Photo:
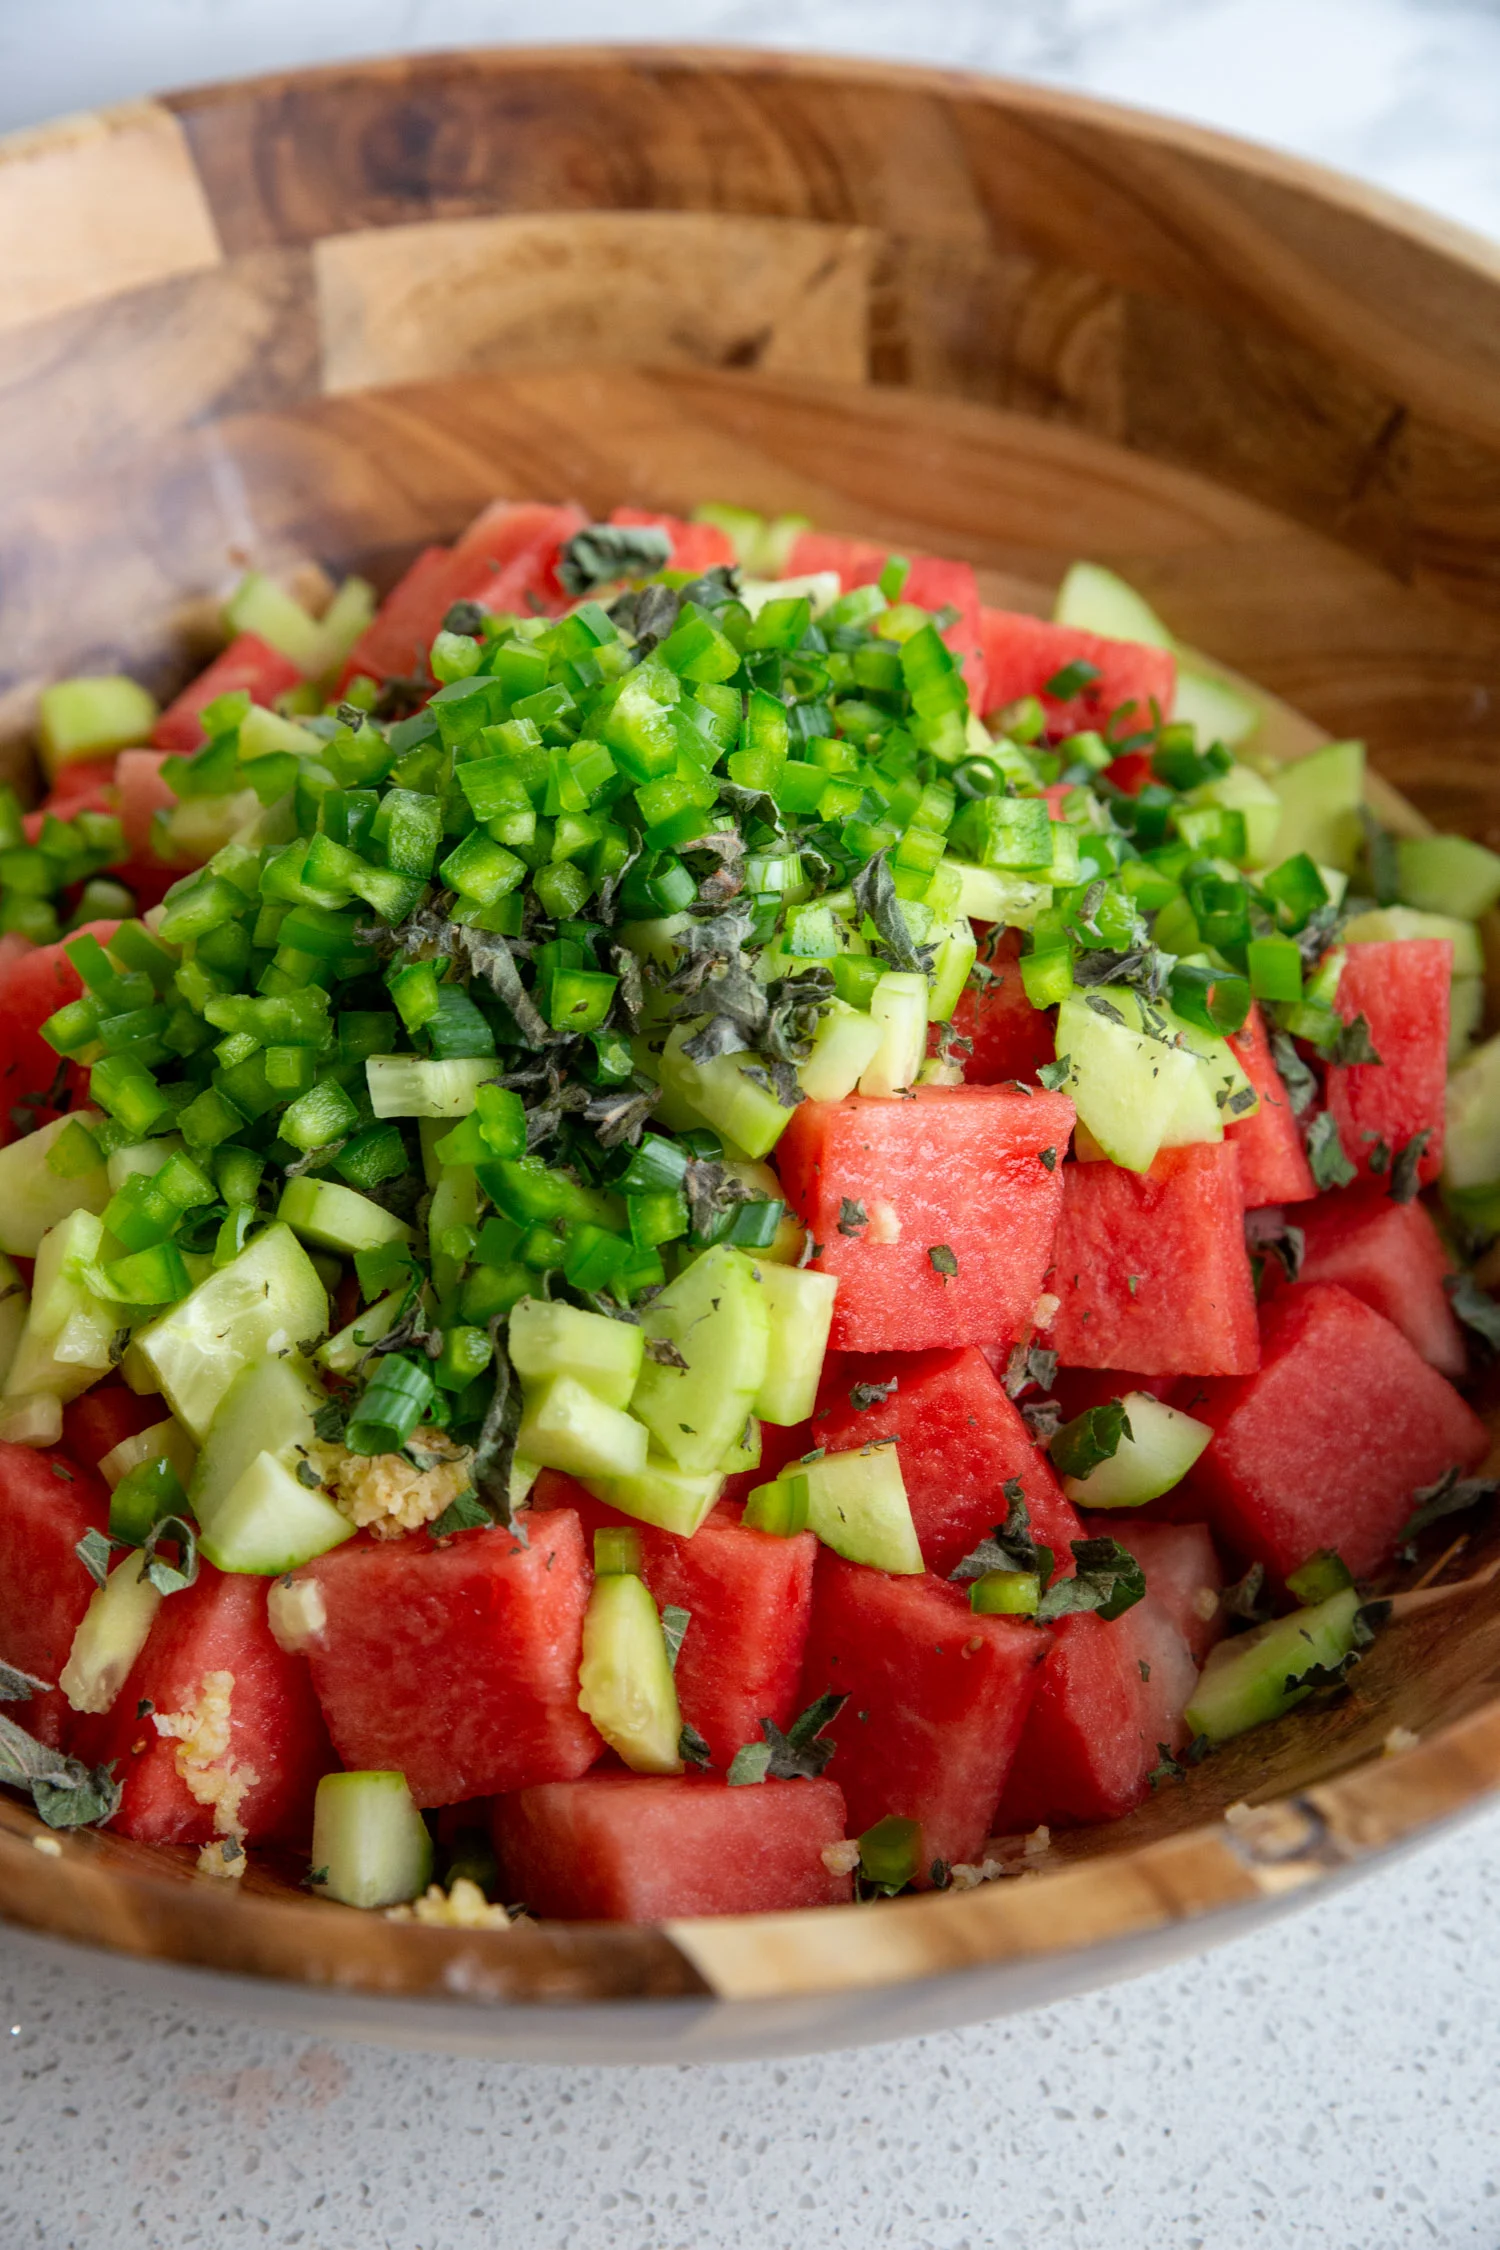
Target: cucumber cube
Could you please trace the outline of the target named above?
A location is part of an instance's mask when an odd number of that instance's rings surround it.
[[[885,1444],[796,1463],[796,1473],[808,1479],[808,1525],[825,1545],[848,1559],[891,1574],[919,1575],[925,1568],[913,1523],[895,1444]]]
[[[581,1479],[590,1493],[623,1514],[684,1537],[691,1537],[706,1519],[724,1484],[724,1474],[717,1469],[707,1474],[689,1474],[658,1454],[649,1454],[644,1469],[637,1473],[604,1477],[588,1476]]]
[[[573,1375],[558,1375],[523,1393],[524,1408],[516,1446],[526,1458],[580,1477],[637,1474],[646,1466],[649,1433],[641,1421],[602,1400]]]
[[[1073,993],[1060,1004],[1056,1039],[1058,1055],[1071,1065],[1064,1089],[1073,1099],[1080,1119],[1109,1159],[1128,1170],[1147,1171],[1168,1133],[1208,1118],[1199,1105],[1197,1055],[1143,1034],[1139,1006],[1132,994],[1113,986],[1104,1000],[1112,1014],[1099,1013],[1081,994]]]
[[[323,1895],[350,1906],[374,1909],[405,1903],[424,1892],[433,1874],[433,1844],[402,1773],[358,1771],[327,1774],[319,1782],[315,1800],[311,1861],[314,1885]]]
[[[0,1149],[0,1250],[15,1256],[36,1257],[43,1236],[78,1209],[102,1215],[110,1196],[110,1177],[102,1160],[71,1176],[60,1174],[47,1160],[74,1126],[90,1129],[103,1123],[97,1112],[85,1110],[58,1119]]]
[[[415,1230],[372,1200],[345,1186],[303,1175],[287,1182],[277,1213],[278,1220],[291,1227],[300,1238],[319,1247],[347,1255],[377,1249],[388,1243],[416,1241]]]
[[[121,1560],[93,1596],[78,1626],[58,1682],[73,1710],[83,1713],[108,1712],[145,1644],[164,1597],[145,1575],[146,1558],[131,1553]]]
[[[754,1401],[754,1414],[775,1425],[790,1427],[812,1416],[827,1347],[837,1286],[837,1277],[765,1261],[759,1268],[769,1320],[765,1371]]]
[[[871,997],[869,1013],[881,1032],[881,1044],[859,1080],[859,1091],[866,1096],[894,1096],[914,1084],[926,1055],[929,994],[926,977],[914,972],[888,971],[882,976]]]
[[[642,1330],[632,1323],[615,1320],[561,1303],[527,1296],[513,1308],[508,1326],[511,1360],[524,1384],[536,1384],[560,1375],[572,1376],[605,1405],[621,1410],[629,1405],[643,1363],[645,1340]]]
[[[1451,834],[1400,840],[1397,845],[1398,883],[1401,900],[1411,907],[1431,913],[1474,920],[1489,910],[1500,896],[1500,856],[1467,838]]]
[[[1301,1609],[1246,1634],[1223,1641],[1210,1652],[1185,1715],[1188,1729],[1216,1744],[1284,1714],[1312,1692],[1311,1687],[1288,1688],[1288,1680],[1299,1678],[1314,1666],[1335,1667],[1355,1647],[1355,1620],[1361,1598],[1351,1587],[1312,1608]]]
[[[583,1626],[578,1702],[608,1744],[632,1771],[673,1775],[683,1770],[678,1746],[682,1725],[673,1673],[656,1605],[642,1579],[632,1574],[612,1574],[595,1578]]]
[[[1121,1437],[1115,1454],[1082,1477],[1065,1477],[1065,1490],[1075,1505],[1093,1510],[1141,1506],[1172,1489],[1194,1464],[1213,1436],[1212,1428],[1142,1392],[1129,1392],[1122,1400],[1131,1434]]]
[[[1364,794],[1365,758],[1363,742],[1348,741],[1334,743],[1278,769],[1272,784],[1281,803],[1281,816],[1270,855],[1277,862],[1304,852],[1314,861],[1349,873],[1354,869],[1363,839],[1360,810]]]
[[[837,1102],[853,1092],[883,1044],[884,1030],[869,1013],[835,999],[820,1016],[810,1056],[798,1067],[798,1080],[810,1100]],[[878,970],[872,983],[880,981]]]
[[[278,1356],[323,1337],[328,1325],[328,1295],[307,1254],[289,1227],[276,1223],[253,1241],[233,1260],[200,1284],[183,1300],[138,1333],[134,1344],[179,1420],[199,1444],[204,1441],[217,1408],[241,1369],[269,1355]]]
[[[631,1404],[660,1449],[681,1468],[696,1475],[713,1471],[737,1438],[766,1378],[769,1347],[769,1297],[761,1269],[737,1249],[719,1244],[695,1260],[645,1310],[641,1324],[646,1341],[672,1346],[672,1360],[646,1357]]]
[[[216,1509],[211,1526],[204,1525],[199,1544],[204,1557],[224,1572],[278,1577],[353,1537],[356,1526],[319,1490],[307,1488],[277,1454],[262,1450],[251,1462]]]

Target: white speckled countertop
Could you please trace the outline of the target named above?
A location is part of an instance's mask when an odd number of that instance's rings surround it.
[[[83,1959],[0,1940],[0,2250],[655,2250],[1044,2250],[1365,2250],[1500,2245],[1500,2148],[1494,2096],[1500,2040],[1500,1809],[1331,1901],[1198,1961],[1006,2023],[853,2054],[784,2063],[604,2070],[487,2063],[324,2043],[98,1988]],[[511,38],[688,38],[836,49],[993,68],[1171,110],[1342,165],[1500,236],[1500,4],[1495,0],[948,0],[941,13],[911,0],[556,0],[541,17],[510,0],[0,0],[0,130],[177,83],[393,49]]]

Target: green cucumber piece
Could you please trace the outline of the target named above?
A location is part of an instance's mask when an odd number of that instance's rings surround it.
[[[1355,1647],[1359,1594],[1350,1588],[1311,1608],[1301,1609],[1250,1632],[1219,1643],[1209,1654],[1184,1718],[1191,1733],[1215,1745],[1284,1714],[1312,1692],[1311,1686],[1287,1690],[1287,1679],[1299,1678],[1314,1666],[1336,1667]]]
[[[101,1458],[98,1465],[101,1474],[112,1491],[131,1471],[157,1461],[166,1461],[171,1465],[186,1492],[191,1483],[197,1462],[197,1454],[191,1440],[174,1417],[168,1417],[123,1440]]]
[[[405,1903],[423,1894],[433,1876],[433,1843],[403,1774],[395,1772],[356,1771],[327,1774],[319,1781],[315,1798],[311,1859],[312,1883],[320,1894],[355,1908],[377,1909]]]
[[[609,1404],[573,1375],[557,1375],[532,1387],[523,1386],[523,1410],[516,1449],[529,1460],[580,1477],[638,1474],[646,1465],[649,1433],[641,1420]]]
[[[291,595],[264,574],[252,571],[242,579],[225,604],[225,620],[232,634],[252,633],[282,654],[307,677],[322,670],[324,643],[320,624]]]
[[[726,1478],[752,1471],[760,1466],[763,1450],[763,1442],[760,1422],[753,1415],[748,1417],[743,1429],[717,1466],[719,1471]]]
[[[352,1375],[368,1349],[379,1342],[395,1324],[408,1300],[407,1288],[399,1288],[367,1307],[335,1335],[320,1346],[315,1356],[318,1365],[339,1375]]]
[[[136,1174],[151,1177],[163,1168],[173,1155],[185,1153],[185,1144],[179,1135],[171,1134],[141,1142],[129,1144],[111,1153],[106,1160],[106,1169],[111,1193],[119,1191],[128,1177]]]
[[[808,1526],[826,1546],[848,1559],[891,1574],[917,1575],[925,1569],[913,1522],[895,1444],[888,1444],[833,1454],[792,1464],[788,1472],[807,1477]]]
[[[348,1256],[396,1242],[415,1242],[415,1229],[359,1192],[334,1182],[302,1175],[288,1181],[277,1212],[278,1221],[291,1227],[303,1241]]]
[[[124,675],[100,675],[63,680],[43,690],[39,699],[38,739],[43,770],[53,781],[62,767],[68,763],[105,757],[121,749],[148,742],[160,712],[155,700],[145,688]]]
[[[1187,803],[1193,806],[1218,807],[1239,812],[1244,819],[1246,832],[1245,864],[1253,869],[1267,866],[1275,846],[1284,808],[1275,788],[1251,767],[1236,763],[1226,772],[1188,792]]]
[[[0,1149],[0,1250],[14,1256],[36,1257],[43,1236],[78,1208],[102,1215],[112,1192],[104,1159],[80,1175],[62,1176],[46,1162],[51,1151],[74,1124],[96,1129],[103,1121],[97,1111],[83,1110],[56,1120]]]
[[[1060,1005],[1056,1038],[1057,1054],[1071,1066],[1063,1088],[1073,1099],[1080,1120],[1109,1159],[1126,1169],[1145,1172],[1150,1166],[1185,1102],[1191,1100],[1200,1063],[1193,1053],[1142,1033],[1139,1003],[1133,994],[1117,986],[1100,996],[1124,1020],[1118,1022],[1097,1012],[1080,993],[1070,994]]]
[[[932,936],[937,948],[925,1013],[929,1022],[945,1022],[950,1019],[962,994],[977,956],[977,944],[969,917],[961,914],[946,924],[940,924]]]
[[[377,607],[377,596],[373,586],[361,577],[351,576],[342,581],[318,623],[320,648],[314,676],[322,679],[336,670],[372,621]]]
[[[1110,638],[1164,648],[1173,647],[1172,635],[1144,598],[1122,579],[1104,567],[1084,560],[1069,566],[1054,600],[1053,621]]]
[[[1466,976],[1454,978],[1450,991],[1448,1058],[1450,1068],[1467,1055],[1474,1037],[1482,1026],[1486,1000],[1486,986],[1484,977]]]
[[[1177,678],[1172,715],[1174,721],[1192,726],[1199,744],[1219,743],[1232,751],[1251,740],[1262,726],[1265,708],[1257,698],[1220,674],[1204,667],[1179,645]]]
[[[1444,1181],[1449,1188],[1462,1190],[1484,1186],[1500,1178],[1500,1034],[1482,1043],[1450,1074],[1447,1090],[1447,1111],[1444,1153]]]
[[[784,1265],[763,1264],[759,1268],[769,1322],[765,1370],[752,1407],[756,1416],[777,1426],[790,1427],[812,1416],[827,1347],[837,1288],[837,1277]]]
[[[1053,903],[1053,884],[1005,873],[949,856],[941,864],[958,876],[961,888],[953,909],[969,918],[1029,929]]]
[[[660,1455],[648,1453],[645,1469],[630,1475],[581,1477],[586,1490],[621,1513],[688,1539],[693,1536],[711,1511],[725,1482],[724,1473],[717,1468],[706,1474],[690,1474]]]
[[[645,1339],[642,1330],[633,1323],[615,1320],[561,1303],[529,1297],[521,1299],[510,1313],[508,1335],[511,1360],[523,1383],[535,1384],[560,1375],[570,1375],[611,1408],[625,1409],[629,1404],[643,1364]]]
[[[201,1553],[221,1571],[276,1578],[353,1537],[356,1526],[318,1489],[306,1488],[283,1460],[269,1450],[256,1454],[217,1509],[211,1525],[204,1525],[199,1542]]]
[[[701,1474],[714,1470],[751,1413],[766,1375],[769,1346],[768,1294],[761,1269],[742,1252],[720,1244],[699,1256],[643,1311],[641,1325],[646,1341],[670,1344],[686,1365],[680,1368],[646,1356],[631,1405],[661,1451],[687,1472]],[[620,1462],[620,1473],[632,1473],[645,1464]]]
[[[1272,861],[1277,864],[1304,851],[1316,862],[1350,874],[1356,864],[1363,840],[1360,808],[1364,798],[1365,748],[1361,741],[1338,741],[1278,768],[1271,779],[1283,810],[1272,848]]]
[[[884,1034],[881,1027],[870,1014],[835,999],[820,1017],[811,1053],[797,1071],[798,1080],[810,1100],[830,1102],[841,1100],[853,1092],[881,1046]]]
[[[122,1308],[102,1302],[88,1286],[87,1276],[98,1255],[104,1229],[97,1215],[79,1209],[43,1236],[36,1256],[30,1305],[5,1382],[4,1395],[9,1400],[45,1395],[66,1403],[90,1388],[111,1365],[111,1349],[121,1322]]]
[[[1063,1487],[1077,1506],[1092,1509],[1132,1508],[1145,1504],[1172,1489],[1195,1463],[1214,1434],[1209,1426],[1137,1390],[1122,1397],[1131,1434],[1121,1437],[1115,1454],[1082,1477],[1066,1476]]]
[[[311,1368],[295,1353],[262,1359],[243,1367],[227,1387],[213,1415],[187,1486],[188,1502],[205,1533],[213,1527],[243,1475],[262,1454],[269,1451],[293,1471],[304,1450],[316,1441],[314,1418],[328,1397]]]
[[[642,1580],[631,1573],[595,1577],[583,1625],[578,1703],[608,1745],[632,1771],[673,1775],[683,1770],[678,1748],[682,1724],[672,1667],[656,1605]]]
[[[1407,906],[1434,914],[1476,920],[1500,900],[1500,855],[1460,835],[1438,835],[1397,840],[1398,895]]]
[[[0,1390],[2,1390],[14,1361],[26,1323],[30,1297],[16,1268],[8,1257],[0,1256]]]
[[[208,1277],[180,1302],[135,1335],[135,1346],[180,1421],[201,1445],[220,1403],[241,1369],[269,1354],[278,1355],[321,1339],[328,1326],[328,1295],[307,1253],[289,1227],[276,1223],[253,1241],[234,1260]]]
[[[145,1575],[147,1558],[136,1553],[124,1556],[90,1599],[57,1682],[74,1710],[81,1713],[103,1713],[109,1710],[144,1647],[164,1597]]]
[[[496,1078],[499,1067],[493,1056],[441,1060],[409,1054],[368,1056],[365,1063],[367,1086],[375,1119],[436,1118],[458,1120],[469,1115],[476,1106],[478,1086]]]
[[[719,1054],[702,1063],[695,1063],[681,1053],[683,1042],[692,1035],[693,1025],[676,1025],[665,1044],[658,1065],[660,1083],[665,1093],[682,1101],[695,1116],[709,1124],[752,1157],[763,1157],[773,1148],[793,1113],[783,1106],[775,1094],[744,1074],[743,1055]]]
[[[865,1096],[892,1097],[913,1085],[927,1053],[928,986],[926,977],[914,972],[886,971],[871,993],[869,1012],[881,1034],[881,1043],[859,1079],[859,1092]]]

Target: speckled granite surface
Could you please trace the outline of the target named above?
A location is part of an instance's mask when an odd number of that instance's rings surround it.
[[[723,2250],[811,2250],[889,2244],[911,2250],[1367,2250],[1500,2245],[1500,2140],[1494,2117],[1500,2034],[1500,1810],[1320,1907],[1195,1962],[990,2028],[794,2063],[638,2070],[508,2066],[320,2042],[99,1989],[82,1959],[0,1944],[0,2250]],[[1324,157],[1500,235],[1500,7],[1492,0],[949,0],[940,14],[911,0],[660,0],[605,9],[595,0],[553,0],[543,19],[511,0],[0,0],[0,129],[176,83],[393,48],[506,38],[656,37],[763,41],[991,67],[1150,104]]]

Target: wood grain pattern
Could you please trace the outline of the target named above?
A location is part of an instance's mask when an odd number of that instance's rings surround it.
[[[583,51],[423,57],[207,89],[0,147],[0,746],[13,759],[39,685],[64,670],[133,668],[165,693],[200,659],[204,600],[249,562],[280,568],[305,555],[389,582],[419,546],[451,535],[495,493],[687,509],[708,495],[974,561],[987,599],[1044,612],[1063,567],[1087,553],[1129,574],[1183,637],[1281,696],[1266,741],[1293,755],[1336,732],[1368,739],[1389,818],[1459,827],[1500,845],[1500,262],[1483,246],[1305,166],[1161,121],[961,76],[745,55]],[[30,1813],[0,1801],[0,1912],[84,1942],[262,1976],[482,2004],[715,1994],[746,1998],[899,1984],[976,1964],[1060,1956],[1274,1901],[1459,1811],[1500,1783],[1500,1577],[1479,1591],[1401,1618],[1361,1668],[1352,1697],[1234,1744],[1118,1825],[1057,1838],[1041,1879],[855,1911],[636,1930],[534,1926],[472,1937],[362,1917],[306,1897],[292,1867],[259,1862],[238,1891],[193,1874],[189,1856],[81,1834],[43,1855]],[[1381,1759],[1392,1725],[1419,1731],[1418,1749]],[[1244,1797],[1261,1809],[1226,1826],[1224,1807]]]

